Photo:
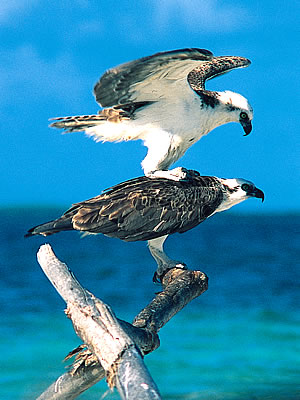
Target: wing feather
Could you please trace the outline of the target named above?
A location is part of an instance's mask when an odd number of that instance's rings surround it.
[[[204,90],[206,80],[227,72],[235,68],[244,67],[250,64],[249,60],[242,57],[228,56],[214,57],[210,51],[203,49],[191,48],[183,49],[158,53],[151,56],[138,59],[108,70],[100,79],[94,88],[94,92],[97,102],[103,107],[109,107],[127,105],[133,103],[146,102],[154,102],[163,99],[173,99],[177,96],[183,96],[184,91],[188,91],[191,89],[195,91]]]
[[[87,201],[75,205],[71,208],[73,225],[75,229],[93,233],[102,233],[111,237],[116,237],[126,241],[149,240],[160,236],[177,232],[184,232],[199,224],[215,211],[222,201],[223,195],[219,182],[213,177],[196,177],[189,181],[174,181],[166,179],[141,177],[115,186],[103,194]]]
[[[248,66],[251,62],[246,58],[234,56],[222,56],[218,57],[214,57],[211,61],[204,63],[200,64],[189,73],[187,79],[192,89],[196,91],[201,90],[205,90],[205,81],[212,78],[230,71],[232,69],[244,67]]]
[[[213,55],[210,51],[203,49],[192,48],[158,53],[151,56],[138,59],[108,70],[101,78],[94,88],[94,92],[97,102],[103,107],[110,107],[138,101],[156,101],[162,96],[166,95],[166,90],[170,84],[175,80],[186,79],[187,74],[201,62],[211,60]]]

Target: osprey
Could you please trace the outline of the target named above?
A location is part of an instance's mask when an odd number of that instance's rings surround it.
[[[105,72],[94,88],[94,93],[96,100],[103,108],[98,115],[89,115],[54,118],[54,122],[49,126],[57,128],[62,128],[67,132],[83,131],[97,141],[124,141],[142,139],[148,150],[147,157],[141,162],[146,176],[154,171],[167,169],[185,153],[187,149],[205,135],[218,126],[231,122],[239,122],[242,126],[246,136],[252,131],[251,121],[253,117],[253,111],[246,98],[236,93],[229,91],[219,92],[205,90],[205,81],[236,68],[249,66],[250,62],[247,58],[232,56],[223,56],[215,57],[209,50],[194,48],[187,48],[178,50],[159,53],[120,65]]]
[[[185,267],[184,263],[170,259],[163,250],[163,244],[168,235],[178,232],[183,233],[195,227],[217,212],[223,211],[251,197],[255,197],[264,200],[264,193],[252,183],[243,179],[223,179],[211,176],[202,176],[196,171],[179,168],[168,172],[170,172],[170,178],[141,176],[116,185],[108,189],[98,196],[73,205],[60,218],[37,226],[29,230],[25,237],[36,235],[47,236],[61,231],[76,230],[84,233],[95,234],[99,233],[126,241],[148,241],[149,250],[157,263],[157,270],[154,276],[154,280],[160,279],[166,271],[174,267],[181,268]]]

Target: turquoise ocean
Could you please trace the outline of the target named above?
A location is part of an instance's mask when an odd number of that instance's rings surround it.
[[[211,218],[190,232],[170,236],[166,243],[166,251],[170,256],[183,261],[192,269],[200,269],[209,276],[209,289],[174,317],[160,332],[161,347],[144,359],[164,399],[181,400],[203,399],[208,400],[300,400],[300,215],[239,215],[228,212]],[[61,362],[67,353],[81,343],[64,313],[65,304],[44,275],[36,260],[36,253],[41,243],[50,243],[58,257],[68,265],[82,285],[111,306],[118,317],[130,322],[161,288],[152,282],[155,265],[144,242],[126,243],[101,236],[80,237],[76,232],[61,233],[48,238],[36,237],[24,240],[23,236],[30,227],[60,216],[64,209],[46,208],[0,209],[0,344],[1,348],[0,399],[34,399],[65,371],[68,364]],[[80,399],[118,399],[117,393],[108,392],[104,380],[80,396]]]

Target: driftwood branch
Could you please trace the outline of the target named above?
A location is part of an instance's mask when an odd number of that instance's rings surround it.
[[[106,376],[110,387],[116,386],[122,399],[161,399],[158,390],[143,362],[142,356],[156,349],[159,345],[158,330],[190,301],[207,290],[207,277],[203,272],[177,269],[170,270],[164,277],[162,283],[163,291],[157,294],[150,304],[139,313],[131,324],[116,318],[111,309],[105,304],[82,287],[65,264],[58,260],[49,245],[42,245],[38,253],[38,261],[47,276],[67,304],[67,315],[72,321],[75,330],[89,349],[77,354],[77,357],[72,369],[57,379],[38,399],[43,400],[74,399],[81,393]],[[76,354],[78,350],[74,350],[71,355]]]

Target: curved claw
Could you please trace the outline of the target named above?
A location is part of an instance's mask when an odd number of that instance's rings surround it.
[[[187,267],[185,263],[180,263],[175,265],[168,267],[170,268],[166,267],[164,269],[160,268],[157,269],[154,274],[152,279],[154,283],[162,283],[162,280],[165,274],[169,271],[175,268],[182,269],[187,269]]]
[[[152,281],[155,283],[161,283],[161,279],[157,272],[156,270],[153,276]]]

